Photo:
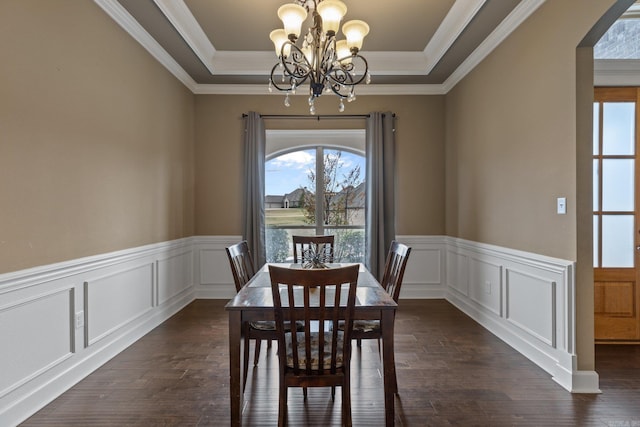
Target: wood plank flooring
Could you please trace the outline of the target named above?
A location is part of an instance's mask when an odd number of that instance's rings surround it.
[[[396,354],[399,394],[396,398],[396,426],[599,426],[622,427],[640,426],[640,346],[596,346],[596,369],[600,375],[602,394],[571,394],[552,381],[549,375],[444,300],[401,300],[396,323]],[[226,301],[214,300],[197,300],[117,356],[24,422],[22,426],[220,426],[229,425],[228,343]],[[378,352],[376,342],[363,342],[361,349],[353,349],[352,411],[354,426],[380,426],[384,419],[384,405]],[[273,426],[277,419],[277,383],[276,344],[269,351],[264,344],[260,362],[248,379],[243,421],[246,426]],[[340,426],[340,396],[333,403],[329,389],[309,389],[309,400],[303,403],[301,390],[293,389],[289,397],[289,417],[291,426]]]

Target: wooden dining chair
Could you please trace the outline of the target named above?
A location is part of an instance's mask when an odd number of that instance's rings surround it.
[[[313,261],[312,257],[317,256],[319,261],[323,263],[330,263],[334,262],[334,244],[335,236],[333,235],[305,236],[296,235],[292,236],[293,242],[293,249],[294,263],[307,263]]]
[[[387,255],[385,267],[382,280],[380,284],[393,299],[397,304],[399,298],[401,287],[406,266],[411,251],[411,247],[393,240]],[[380,340],[382,337],[379,320],[358,320],[354,322],[352,338],[357,339],[358,346],[360,347],[362,339],[378,339],[378,349],[380,352]]]
[[[267,340],[269,348],[271,345],[271,341],[277,339],[275,324],[273,321],[256,321],[254,322],[246,322],[242,325],[244,340],[244,354],[243,363],[245,375],[244,374],[243,391],[246,386],[249,358],[249,345],[251,340],[255,340],[254,361],[254,368],[258,363],[262,340]],[[226,248],[237,292],[239,292],[256,273],[255,266],[246,241],[242,241]]]
[[[292,269],[269,265],[269,269],[274,305],[274,313],[278,337],[279,375],[279,402],[278,425],[284,427],[287,423],[287,399],[289,387],[302,387],[306,397],[306,387],[332,387],[332,398],[335,397],[335,387],[340,386],[342,390],[342,418],[344,426],[351,426],[350,364],[351,356],[351,336],[359,266],[355,265],[341,268],[321,269]],[[294,333],[286,328],[286,322],[296,323],[303,326],[300,330]],[[337,326],[342,322],[346,325],[342,329]]]

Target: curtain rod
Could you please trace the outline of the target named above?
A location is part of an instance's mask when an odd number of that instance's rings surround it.
[[[342,115],[260,115],[261,118],[266,119],[311,119],[315,120],[326,119],[346,119],[369,118],[371,114],[356,114],[346,115],[340,114]],[[245,112],[242,115],[243,119],[248,116]]]

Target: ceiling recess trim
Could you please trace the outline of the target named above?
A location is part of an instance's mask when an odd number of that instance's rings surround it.
[[[453,5],[448,13],[425,48],[423,52],[427,61],[427,65],[423,74],[429,74],[457,39],[473,18],[484,4],[486,0],[457,0]]]
[[[189,89],[193,92],[198,85],[193,79],[166,51],[122,6],[117,0],[93,0],[100,7],[119,25],[129,34],[159,62],[181,82]]]
[[[213,59],[216,54],[216,50],[183,0],[153,0],[178,32],[208,70],[211,74],[215,74],[215,69]]]
[[[541,6],[547,0],[523,0],[477,48],[463,62],[451,75],[443,84],[443,88],[446,94],[469,73],[501,43],[523,22]]]

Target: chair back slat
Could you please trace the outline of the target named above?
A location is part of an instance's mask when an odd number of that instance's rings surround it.
[[[274,306],[274,314],[279,343],[279,357],[281,368],[296,375],[319,376],[337,373],[351,359],[351,331],[353,327],[353,313],[355,305],[358,271],[360,266],[356,265],[340,268],[322,269],[292,269],[269,265]],[[304,324],[297,332],[285,329],[285,322]],[[344,330],[338,326],[340,322],[345,322]],[[287,301],[282,301],[285,294]]]
[[[412,248],[396,241],[393,241],[387,256],[385,268],[381,284],[390,296],[391,296],[397,304],[399,296],[406,266]]]
[[[234,280],[236,291],[240,291],[245,284],[254,276],[256,272],[252,257],[246,240],[225,248],[228,256]]]
[[[312,261],[312,255],[317,254],[320,261],[324,263],[330,263],[334,262],[334,249],[335,235],[303,236],[295,235],[292,236],[293,244],[294,263],[307,263]]]

